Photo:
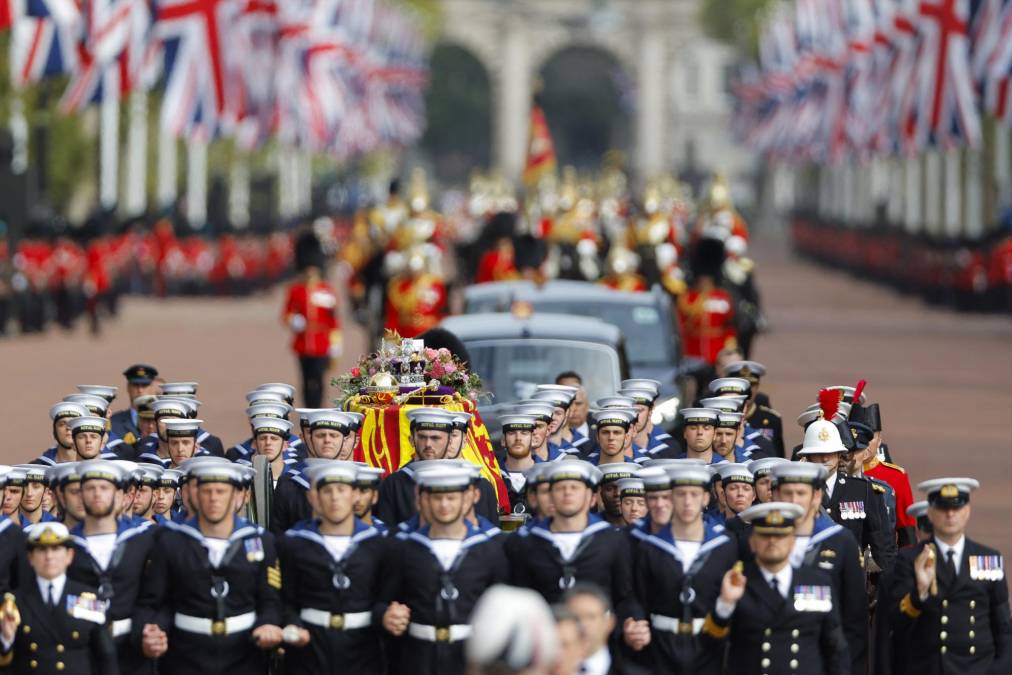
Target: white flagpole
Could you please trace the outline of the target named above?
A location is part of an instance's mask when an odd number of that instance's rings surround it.
[[[119,72],[117,68],[107,68],[103,76],[103,94],[100,110],[100,183],[99,196],[101,206],[106,209],[113,209],[117,203],[119,149],[118,137],[119,129]]]
[[[188,142],[187,188],[186,201],[186,215],[191,227],[195,229],[201,229],[206,225],[207,211],[207,141],[198,136]]]
[[[160,132],[158,149],[159,153],[157,195],[159,209],[171,208],[177,200],[177,172],[178,150],[177,140],[173,134],[163,128]]]
[[[28,167],[28,138],[29,134],[27,121],[24,112],[24,106],[20,91],[15,90],[12,95],[9,125],[12,141],[12,147],[11,170],[13,174],[18,175],[24,174]]]
[[[143,213],[147,206],[146,170],[147,166],[147,118],[148,108],[147,93],[142,90],[134,90],[130,96],[127,164],[125,181],[124,208],[127,215],[135,215]]]
[[[233,158],[230,175],[229,202],[229,216],[231,223],[235,228],[242,229],[248,226],[250,219],[250,176],[248,160],[246,154],[240,151],[236,153]]]

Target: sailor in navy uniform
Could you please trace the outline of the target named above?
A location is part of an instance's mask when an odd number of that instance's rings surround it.
[[[618,526],[627,530],[647,515],[645,498],[646,494],[645,486],[642,480],[636,477],[621,479],[617,482],[621,522]]]
[[[743,439],[743,430],[744,418],[740,412],[734,412],[720,411],[718,415],[714,436],[713,448],[715,452],[729,462],[745,463],[768,456],[757,444],[744,441],[744,444],[739,444],[739,439]]]
[[[17,587],[20,579],[24,577],[25,571],[25,534],[18,522],[0,512],[0,594],[8,592]],[[10,467],[0,466],[0,496],[4,492]]]
[[[595,439],[596,450],[586,461],[599,465],[624,462],[635,463],[632,446],[632,430],[638,412],[632,405],[632,400],[624,397],[611,397],[597,401],[601,409],[591,412],[590,417]]]
[[[807,461],[823,465],[827,469],[826,488],[823,500],[823,506],[830,517],[853,534],[863,551],[868,550],[878,570],[869,571],[884,571],[891,568],[896,554],[895,539],[889,529],[884,503],[871,484],[863,478],[845,476],[840,469],[842,455],[847,452],[836,425],[823,419],[817,419],[806,428],[803,446],[797,454]]]
[[[284,585],[282,590],[285,642],[285,672],[291,674],[337,672],[366,675],[385,672],[380,635],[383,612],[391,600],[391,575],[386,572],[396,562],[388,552],[392,544],[380,531],[355,517],[354,508],[358,466],[348,462],[332,461],[310,466],[305,473],[312,486],[310,493],[318,517],[295,524],[277,541]]]
[[[161,391],[162,395],[183,401],[186,408],[186,416],[192,419],[197,418],[201,402],[196,398],[198,382],[170,382],[161,384]],[[197,443],[213,456],[224,457],[225,453],[224,447],[220,438],[201,428],[198,432]]]
[[[466,436],[472,420],[472,414],[465,412],[451,412],[453,422],[453,426],[450,437],[450,444],[447,452],[446,459],[456,459],[460,458],[466,440]]]
[[[152,401],[149,405],[155,424],[155,432],[141,438],[135,445],[135,457],[137,461],[161,464],[167,467],[170,463],[168,448],[168,438],[165,432],[164,419],[187,419],[189,408],[181,399],[163,397]]]
[[[354,505],[355,517],[365,524],[376,528],[380,533],[385,535],[389,532],[385,523],[373,515],[373,510],[378,499],[378,491],[384,473],[381,468],[364,465],[360,465],[356,462],[357,467],[354,485]]]
[[[782,502],[772,502],[753,506],[742,514],[742,518],[751,525],[750,546],[755,558],[724,573],[718,597],[702,628],[703,640],[719,659],[725,655],[727,673],[786,675],[802,672],[813,675],[843,675],[849,672],[849,658],[830,577],[826,572],[814,567],[792,567],[790,557],[795,544],[794,523],[803,513],[802,507]]]
[[[635,380],[624,380],[617,394],[621,396],[630,398],[638,412],[633,440],[634,458],[638,461],[648,458],[661,458],[675,455],[672,436],[659,427],[654,425],[652,418],[655,403],[659,395],[660,383],[655,380],[637,379]]]
[[[512,412],[533,417],[535,421],[535,427],[532,433],[532,457],[535,463],[564,459],[569,456],[557,451],[553,453],[548,444],[549,429],[553,419],[555,409],[553,405],[544,401],[525,401],[518,404]],[[590,444],[583,444],[580,452],[590,452]],[[505,456],[499,455],[500,466],[505,460]]]
[[[12,467],[7,473],[4,500],[7,504],[16,503],[16,509],[8,514],[11,519],[17,521],[26,533],[32,526],[40,522],[54,522],[59,520],[43,507],[43,498],[46,490],[49,486],[48,467],[37,464],[20,464]]]
[[[489,537],[467,522],[465,514],[469,507],[467,493],[472,480],[471,472],[461,467],[438,462],[417,472],[419,499],[428,515],[429,523],[418,530],[397,535],[397,547],[391,554],[392,601],[383,613],[382,625],[390,634],[401,637],[393,670],[397,673],[462,675],[465,671],[464,642],[471,634],[469,618],[478,599],[492,585],[505,582],[509,573],[500,538]]]
[[[68,425],[70,426],[75,450],[79,460],[96,459],[120,459],[119,454],[113,451],[107,444],[108,434],[106,418],[90,415],[80,417],[70,418]]]
[[[622,480],[634,477],[642,466],[631,462],[616,462],[618,463],[601,464],[597,467],[601,475],[598,488],[598,515],[606,521],[617,527],[621,527],[625,525],[621,512],[620,493],[618,482]]]
[[[550,468],[549,463],[537,463],[525,472],[525,498],[531,518],[526,524],[551,516],[554,510],[550,498],[550,483],[547,477],[547,472]]]
[[[742,414],[742,422],[736,442],[736,446],[749,451],[754,451],[758,450],[761,456],[778,456],[773,443],[750,425],[746,411],[751,389],[749,381],[743,378],[719,378],[711,382],[709,386],[714,396],[700,400],[700,406],[729,412]]]
[[[127,383],[127,392],[131,406],[126,409],[113,413],[110,418],[112,432],[124,439],[127,444],[133,445],[145,435],[140,429],[137,405],[137,399],[143,396],[155,394],[157,388],[156,379],[158,375],[158,370],[148,364],[136,364],[127,368],[123,373]]]
[[[96,598],[95,589],[68,577],[67,568],[73,558],[67,528],[62,523],[46,522],[31,532],[27,539],[28,560],[34,572],[27,577],[14,594],[6,597],[0,613],[0,669],[10,668],[15,673],[39,673],[55,675],[64,672],[76,675],[116,675],[120,673],[111,639],[105,627],[106,617],[105,604]]]
[[[115,395],[116,388],[96,385],[78,385],[87,388],[113,391],[111,398],[92,393],[83,393],[71,394],[64,397],[62,401],[78,403],[85,406],[92,416],[102,418],[104,422],[104,433],[103,452],[115,453],[118,458],[128,459],[132,458],[133,450],[131,446],[124,443],[123,439],[111,430],[111,424],[108,418],[108,410],[112,399]]]
[[[708,464],[717,464],[726,461],[721,455],[713,450],[713,440],[718,419],[719,411],[706,408],[684,408],[678,412],[683,422],[683,434],[685,442],[685,453],[680,458],[698,459],[704,461]]]
[[[750,461],[747,465],[748,469],[753,475],[757,503],[763,503],[773,501],[773,488],[772,471],[775,466],[790,461],[779,457],[768,457]]]
[[[650,621],[650,643],[646,650],[653,672],[676,673],[720,673],[721,662],[710,651],[702,650],[699,638],[704,619],[715,603],[724,574],[737,560],[736,546],[719,525],[709,525],[703,521],[703,511],[711,475],[705,466],[672,465],[661,469],[646,469],[664,474],[670,487],[669,495],[673,508],[669,523],[656,523],[649,516],[632,528],[631,533],[638,543],[634,550],[633,578],[637,597]]]
[[[532,400],[550,403],[553,407],[553,418],[549,426],[548,439],[547,443],[550,457],[559,454],[580,456],[582,450],[571,443],[574,438],[573,433],[568,424],[569,418],[569,413],[577,392],[576,388],[568,385],[540,384],[532,396]]]
[[[150,556],[151,564],[144,581],[135,618],[145,656],[159,659],[159,669],[174,675],[195,675],[213,672],[234,675],[266,675],[268,652],[282,641],[280,592],[282,576],[276,553],[274,537],[268,532],[234,515],[234,507],[242,482],[242,468],[228,463],[203,462],[193,467],[191,479],[197,481],[196,496],[198,516],[180,524],[166,523]]]
[[[755,502],[754,478],[746,464],[726,462],[712,467],[717,474],[718,479],[715,485],[715,489],[726,529],[733,536],[740,538],[745,531],[745,524],[739,516],[743,512],[752,506]]]
[[[123,467],[112,461],[98,460],[83,463],[79,470],[85,514],[84,520],[69,532],[75,554],[67,575],[72,579],[96,589],[97,600],[106,604],[106,624],[115,643],[120,670],[131,673],[152,670],[152,664],[141,655],[139,649],[139,626],[135,633],[132,618],[149,554],[154,541],[153,523],[126,516],[117,517],[116,513],[123,496],[123,490],[130,477]]]
[[[308,445],[309,457],[290,466],[278,479],[272,500],[269,524],[271,530],[276,536],[280,536],[296,523],[312,517],[312,511],[306,494],[310,487],[309,480],[303,475],[308,463],[314,459],[336,459],[340,457],[345,446],[345,440],[352,432],[353,420],[349,414],[335,409],[324,409],[308,414],[309,439]]]
[[[285,383],[265,383],[257,386],[254,391],[265,392],[279,394],[284,402],[290,407],[294,406],[295,397],[297,392],[295,386]]]
[[[816,567],[830,575],[851,661],[849,671],[853,675],[862,675],[867,672],[869,653],[869,641],[868,628],[870,620],[861,552],[853,535],[826,515],[820,513],[826,470],[822,465],[804,462],[784,462],[772,467],[776,501],[794,503],[805,511],[795,522],[795,543],[790,562],[794,567],[807,566]]]
[[[453,418],[450,412],[439,408],[419,407],[407,412],[414,456],[411,461],[389,475],[380,485],[379,497],[376,508],[376,515],[390,527],[394,527],[408,520],[417,513],[416,498],[415,463],[419,461],[444,460],[449,448],[450,435],[453,425]]]
[[[601,479],[601,472],[590,463],[578,460],[553,463],[547,471],[554,514],[519,530],[507,547],[513,584],[538,591],[550,603],[558,602],[565,591],[577,582],[592,582],[611,596],[622,625],[625,619],[642,619],[633,593],[629,537],[590,511],[594,492]]]
[[[933,527],[933,538],[901,550],[894,572],[888,604],[892,625],[893,671],[897,675],[958,673],[968,675],[995,675],[1012,672],[1012,626],[1003,556],[996,550],[973,541],[965,535],[970,515],[969,494],[980,485],[972,478],[941,478],[922,482],[917,489],[926,494],[929,505],[927,515]]]
[[[165,468],[177,468],[185,461],[193,458],[214,456],[199,444],[200,425],[204,421],[197,419],[163,418],[159,423],[163,427],[166,440],[167,458],[160,463]]]
[[[176,500],[183,476],[181,471],[174,469],[165,469],[159,477],[157,485],[154,489],[155,493],[152,511],[152,519],[156,524],[161,525],[175,518],[177,512],[175,508]]]
[[[504,461],[500,464],[513,514],[531,513],[531,507],[527,500],[526,472],[536,465],[532,453],[532,437],[535,427],[535,417],[523,415],[506,415],[501,418],[502,442],[506,452]]]
[[[744,378],[751,383],[751,391],[745,405],[744,412],[748,423],[753,433],[761,435],[767,440],[771,442],[775,456],[784,457],[785,452],[783,426],[783,422],[779,413],[771,407],[768,396],[759,390],[761,378],[768,372],[765,366],[755,361],[742,360],[729,363],[724,367],[724,377]]]
[[[287,420],[292,408],[286,404],[281,402],[270,404],[260,404],[246,408],[245,413],[251,425],[256,418],[263,417]],[[231,447],[226,454],[226,458],[232,461],[239,461],[250,463],[255,452],[253,434],[248,439]],[[288,454],[296,461],[301,458],[295,450],[299,446],[303,445],[300,437],[290,431],[287,436],[286,441]]]
[[[78,469],[80,462],[63,462],[47,468],[47,478],[56,503],[60,521],[71,530],[85,518],[80,485],[80,475]]]
[[[34,463],[50,466],[62,462],[70,462],[78,460],[69,423],[71,419],[90,415],[87,407],[76,403],[61,401],[50,408],[49,415],[52,422],[52,435],[56,444],[45,451]]]
[[[131,512],[134,517],[140,520],[153,522],[155,496],[155,492],[158,487],[161,476],[165,470],[161,465],[146,463],[139,463],[137,469],[133,474],[136,485],[136,492]]]

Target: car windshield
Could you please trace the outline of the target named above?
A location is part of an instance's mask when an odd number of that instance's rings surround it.
[[[671,338],[671,327],[663,324],[661,311],[653,304],[622,304],[613,302],[597,303],[581,303],[557,301],[536,301],[535,311],[569,314],[596,317],[619,328],[623,334],[628,361],[632,364],[640,364],[671,363],[674,359],[672,352],[674,344]]]
[[[618,357],[613,349],[603,345],[570,341],[529,339],[467,341],[466,346],[471,359],[471,369],[482,377],[486,389],[494,394],[493,404],[507,403],[528,398],[533,394],[537,385],[554,382],[557,375],[567,371],[575,371],[581,376],[590,401],[615,393],[621,379]]]

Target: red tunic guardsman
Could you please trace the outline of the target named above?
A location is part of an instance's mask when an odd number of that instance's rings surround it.
[[[678,298],[678,309],[683,341],[684,355],[701,359],[711,366],[715,365],[720,350],[736,346],[736,332],[734,318],[734,303],[730,294],[718,286],[724,252],[722,242],[704,237],[695,244],[693,266],[695,281],[693,286]]]
[[[407,268],[392,278],[387,287],[387,304],[385,328],[396,332],[402,337],[413,338],[438,324],[446,312],[447,292],[443,278],[433,270],[438,269],[438,263],[433,264],[432,259],[438,256],[438,250],[433,246],[427,247],[415,247],[408,255]]]

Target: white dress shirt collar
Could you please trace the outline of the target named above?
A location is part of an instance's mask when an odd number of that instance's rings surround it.
[[[765,583],[772,586],[771,580],[775,578],[777,582],[777,589],[781,595],[786,599],[791,591],[792,573],[792,566],[787,563],[779,572],[774,573],[760,566],[760,569],[763,575]]]
[[[940,558],[943,563],[947,560],[948,552],[951,548],[954,552],[953,560],[957,576],[960,571],[964,548],[965,548],[965,534],[953,545],[948,545],[938,539],[934,539],[939,550]]]
[[[44,579],[40,577],[36,577],[39,591],[44,603],[48,603],[50,598],[49,589],[51,584],[53,587],[53,598],[58,605],[63,594],[67,578],[65,573],[52,579]]]
[[[579,670],[580,675],[607,675],[611,666],[611,656],[607,646],[602,646],[598,651],[583,661]]]

